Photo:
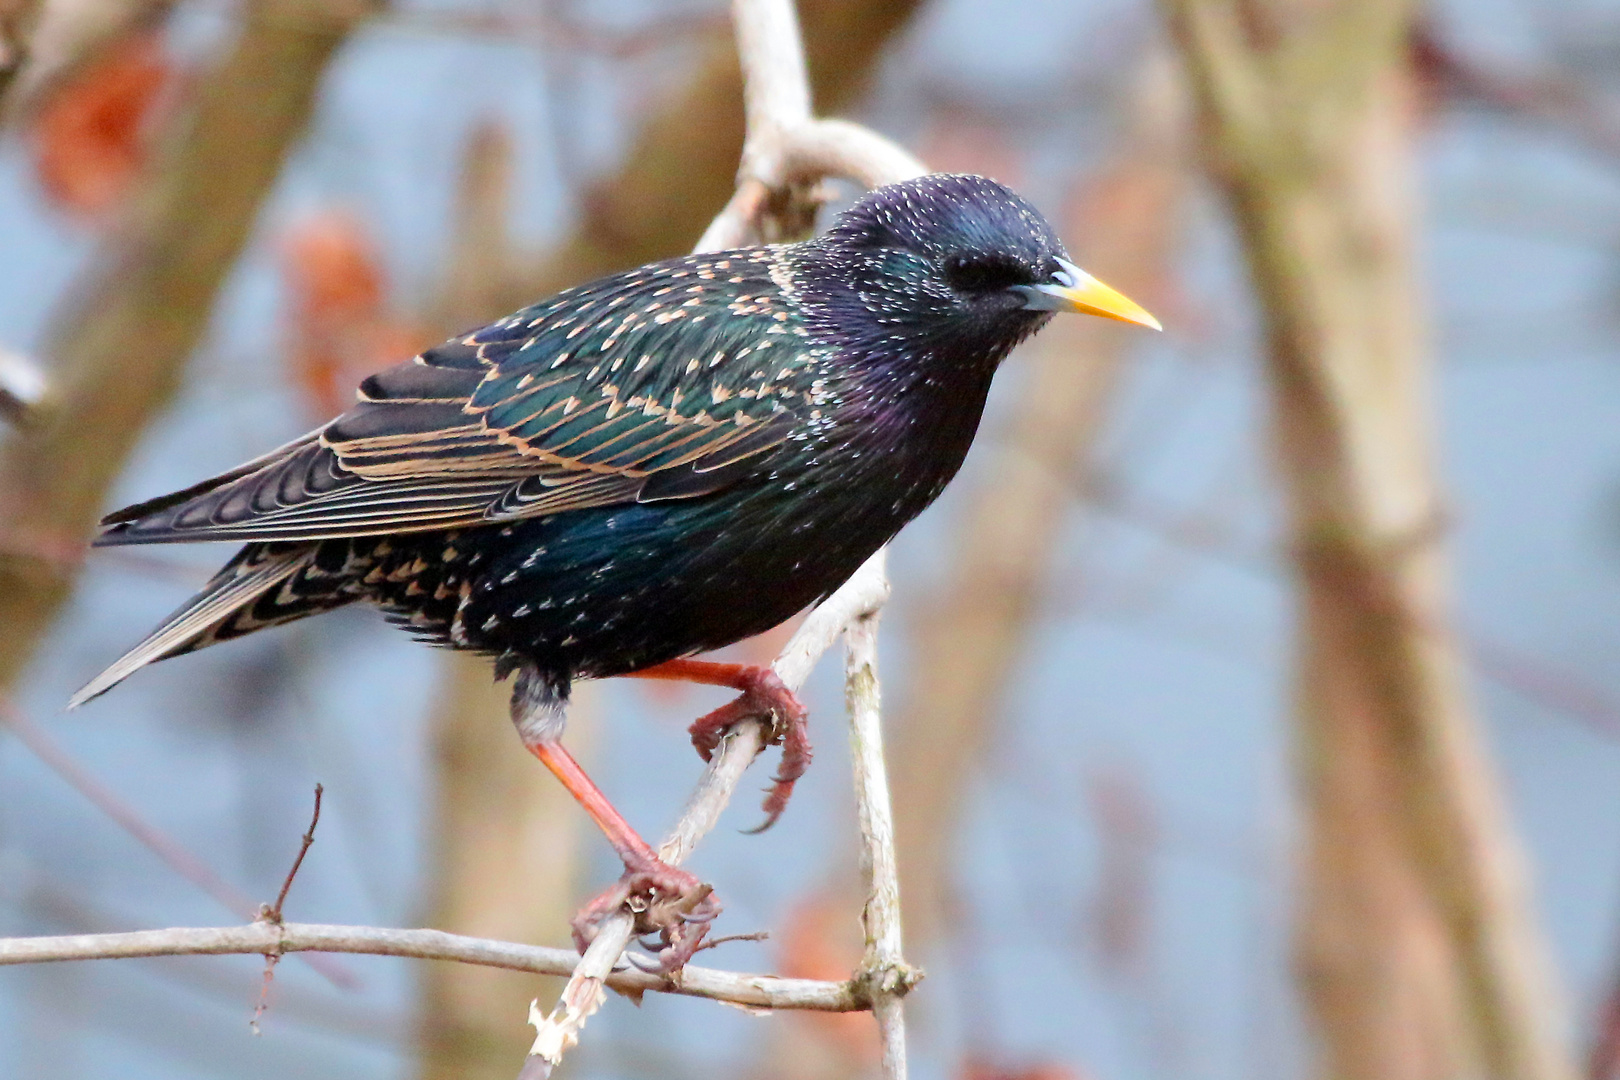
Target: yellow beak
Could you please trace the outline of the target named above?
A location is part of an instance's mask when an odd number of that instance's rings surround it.
[[[1066,260],[1059,259],[1061,269],[1050,283],[1018,288],[1026,296],[1026,307],[1033,309],[1083,313],[1110,318],[1162,331],[1162,326],[1156,318],[1136,303]]]

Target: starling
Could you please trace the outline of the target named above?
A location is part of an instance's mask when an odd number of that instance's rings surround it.
[[[665,970],[684,964],[720,907],[706,884],[660,861],[560,745],[571,680],[630,675],[733,686],[742,696],[693,725],[694,742],[706,757],[733,721],[769,714],[784,757],[765,809],[773,821],[810,758],[802,705],[767,669],[689,659],[768,629],[823,598],[939,495],[963,462],[979,423],[993,374],[1012,348],[1060,310],[1096,314],[1159,328],[1144,310],[1076,267],[1040,212],[1006,187],[980,176],[935,174],[868,192],[816,239],[668,259],[570,289],[362,381],[355,406],[319,429],[224,474],[107,516],[98,546],[228,540],[245,545],[195,597],[73,698],[76,707],[149,663],[364,599],[424,642],[492,656],[498,677],[515,673],[512,715],[525,744],[574,793],[625,861],[625,876],[575,918],[576,939],[587,940],[598,917],[638,894],[642,932],[657,933]]]

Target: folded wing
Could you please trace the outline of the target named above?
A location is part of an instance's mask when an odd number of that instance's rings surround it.
[[[292,541],[465,527],[624,502],[701,497],[732,483],[788,438],[803,407],[794,377],[811,358],[796,313],[770,277],[768,252],[750,251],[674,260],[575,289],[365,380],[357,406],[315,432],[219,477],[108,516],[100,543],[106,545],[214,540]]]

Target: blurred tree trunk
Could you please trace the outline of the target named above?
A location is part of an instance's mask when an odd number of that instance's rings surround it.
[[[913,620],[914,672],[896,721],[892,778],[909,947],[922,957],[941,932],[951,906],[952,856],[961,821],[962,795],[1004,712],[1000,706],[1040,612],[1059,540],[1074,508],[1075,473],[1084,467],[1109,401],[1120,361],[1141,339],[1141,330],[1094,318],[1064,317],[1054,320],[1023,353],[1022,387],[995,451],[993,470],[966,500],[953,533],[957,541],[944,586],[933,603]],[[1063,217],[1061,232],[1079,244],[1073,255],[1088,271],[1150,306],[1178,246],[1186,174],[1183,95],[1165,57],[1144,66],[1121,148],[1114,162],[1082,187]]]
[[[31,41],[44,0],[0,0],[0,113],[3,108],[8,91],[30,55]]]
[[[27,429],[0,446],[0,627],[0,689],[14,683],[70,590],[86,538],[102,510],[108,490],[148,422],[168,403],[179,385],[186,360],[207,328],[216,295],[250,234],[257,212],[307,123],[322,74],[333,54],[373,5],[361,0],[256,0],[245,8],[243,29],[227,56],[199,87],[196,101],[130,206],[124,225],[58,321],[48,397]]]
[[[1559,1035],[1541,941],[1531,913],[1520,855],[1463,693],[1456,648],[1447,628],[1442,499],[1434,477],[1429,365],[1414,256],[1406,58],[1412,12],[1394,0],[1164,0],[1201,105],[1209,167],[1233,209],[1263,310],[1277,453],[1288,496],[1295,557],[1302,590],[1298,684],[1300,779],[1306,831],[1298,945],[1301,983],[1322,1044],[1324,1073],[1339,1080],[1420,1080],[1480,1076],[1512,1080],[1565,1080],[1575,1073]]]

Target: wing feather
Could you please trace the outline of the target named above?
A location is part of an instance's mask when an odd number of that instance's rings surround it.
[[[793,391],[792,368],[822,358],[808,343],[795,309],[770,275],[775,249],[765,248],[669,261],[574,289],[363,380],[354,407],[319,430],[224,475],[109,516],[100,544],[221,540],[309,540],[469,526],[624,502],[697,497],[733,483],[789,436],[805,401]]]

